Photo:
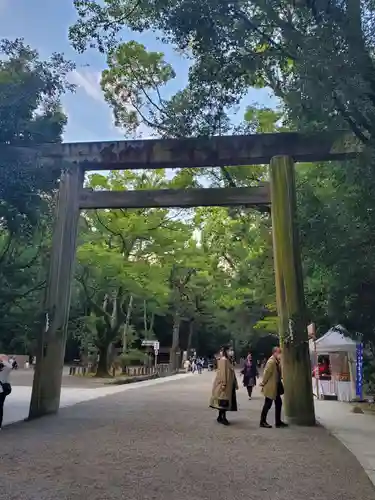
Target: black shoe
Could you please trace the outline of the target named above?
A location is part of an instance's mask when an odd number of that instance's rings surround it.
[[[288,427],[288,424],[285,423],[281,421],[282,422],[280,422],[275,425],[277,429],[278,428],[284,428]]]
[[[272,425],[271,425],[266,422],[261,422],[260,425],[261,428],[272,428]]]
[[[222,416],[219,415],[217,418],[217,422],[220,423],[224,422],[223,421]]]
[[[221,423],[226,426],[229,426],[230,424],[230,422],[225,418],[223,418]]]

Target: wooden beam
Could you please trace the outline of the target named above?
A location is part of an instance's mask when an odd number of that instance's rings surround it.
[[[220,166],[234,166],[264,164],[269,163],[272,157],[279,155],[287,155],[297,162],[310,162],[336,160],[355,157],[362,149],[362,145],[352,136],[342,132],[303,133],[289,132],[285,133],[260,134],[241,136],[230,136],[171,139],[166,139],[80,143],[69,143],[49,145],[41,145],[40,150],[40,156],[58,159],[81,164],[87,170],[144,169]]]
[[[232,188],[184,189],[147,190],[135,191],[94,191],[87,189],[83,189],[80,198],[80,208],[85,209],[134,208],[154,208],[158,207],[169,208],[188,208],[200,206],[261,206],[270,204],[270,196],[268,183],[257,187]]]

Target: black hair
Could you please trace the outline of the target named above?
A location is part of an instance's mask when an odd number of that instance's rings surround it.
[[[221,347],[221,350],[223,354],[227,359],[228,357],[228,352],[230,348],[230,346],[229,345],[225,345]]]

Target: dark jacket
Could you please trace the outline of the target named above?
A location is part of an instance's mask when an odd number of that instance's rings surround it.
[[[255,385],[257,376],[258,376],[258,372],[257,367],[255,362],[253,362],[250,366],[246,361],[242,371],[241,372],[243,375],[243,384],[246,388],[249,384],[251,379],[255,380],[254,381],[254,385]]]

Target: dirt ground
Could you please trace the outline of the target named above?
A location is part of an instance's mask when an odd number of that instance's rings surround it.
[[[64,387],[85,388],[90,388],[101,387],[107,382],[112,379],[105,379],[97,378],[89,376],[69,376],[69,367],[64,367],[62,386]],[[20,386],[32,386],[34,371],[33,369],[19,369],[17,370],[13,370],[11,374],[11,381],[13,385]]]
[[[242,388],[239,394],[240,412],[228,415],[233,424],[227,428],[216,423],[216,414],[208,406],[213,374],[206,373],[125,392],[76,405],[62,410],[57,417],[47,417],[28,423],[17,424],[1,430],[0,487],[2,500],[190,500],[194,498],[201,500],[354,500],[375,500],[375,489],[352,454],[321,427],[309,428],[259,429],[260,395],[249,402]]]

